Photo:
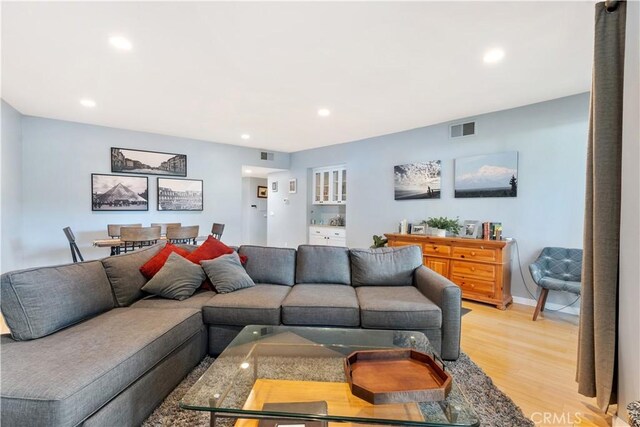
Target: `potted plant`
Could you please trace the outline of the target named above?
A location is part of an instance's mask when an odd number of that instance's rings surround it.
[[[431,217],[424,222],[432,229],[432,235],[440,237],[445,237],[448,232],[454,235],[458,235],[460,227],[459,218],[452,219],[445,217],[441,217],[435,218]]]

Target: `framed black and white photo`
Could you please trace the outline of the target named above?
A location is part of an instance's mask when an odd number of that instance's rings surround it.
[[[271,191],[274,193],[278,192],[278,183],[277,181],[273,181],[271,187]]]
[[[465,238],[476,239],[480,237],[482,226],[482,222],[475,220],[465,220],[463,224],[459,233],[460,237]]]
[[[433,199],[439,199],[441,191],[441,160],[413,163],[394,166],[394,200],[400,200]]]
[[[426,232],[426,226],[424,225],[412,225],[411,230],[411,234],[425,234]]]
[[[164,178],[157,178],[158,207],[158,211],[203,211],[203,181],[199,180]]]
[[[100,174],[91,174],[92,202],[92,211],[148,211],[148,178],[131,176]]]
[[[268,196],[268,187],[266,186],[257,186],[257,198],[267,198]]]
[[[297,191],[297,179],[293,179],[289,180],[289,193],[296,193]]]
[[[123,173],[153,175],[163,175],[185,177],[187,176],[187,155],[181,154],[159,152],[111,147],[111,171]]]

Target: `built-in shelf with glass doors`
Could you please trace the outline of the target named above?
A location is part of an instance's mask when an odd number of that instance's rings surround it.
[[[318,168],[313,169],[313,205],[321,204],[334,205],[346,204],[347,198],[347,171],[345,165],[334,166]]]

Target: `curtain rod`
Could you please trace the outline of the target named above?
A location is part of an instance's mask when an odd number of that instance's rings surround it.
[[[619,2],[618,0],[605,0],[605,10],[610,13],[615,12],[618,6]]]

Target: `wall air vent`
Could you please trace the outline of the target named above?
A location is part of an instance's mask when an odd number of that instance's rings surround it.
[[[469,122],[456,124],[450,126],[450,138],[456,138],[470,136],[475,135],[475,122]]]
[[[260,156],[261,160],[266,160],[273,161],[274,159],[274,153],[270,152],[267,152],[263,151]]]

